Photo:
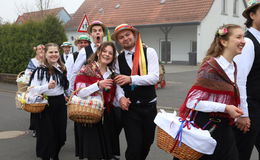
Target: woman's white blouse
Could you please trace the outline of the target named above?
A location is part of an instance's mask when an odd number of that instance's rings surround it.
[[[48,87],[48,83],[49,83],[46,78],[47,77],[42,78],[44,79],[40,81],[37,77],[39,70],[37,70],[31,82],[30,86],[32,86],[31,91],[38,94],[44,94],[48,96],[55,96],[59,95],[64,94],[64,88],[62,86],[58,85],[56,85],[56,87],[52,89],[49,89]],[[50,81],[54,79],[53,78],[51,75],[50,80]],[[59,70],[58,67],[57,69]]]

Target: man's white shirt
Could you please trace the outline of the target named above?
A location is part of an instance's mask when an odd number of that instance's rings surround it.
[[[253,65],[253,64],[255,57],[255,50],[254,45],[251,39],[247,38],[245,38],[245,42],[246,42],[241,54],[236,56],[234,59],[235,63],[236,61],[238,73],[237,74],[237,84],[239,89],[240,95],[240,106],[244,113],[245,114],[241,116],[243,117],[248,117],[248,111],[247,94],[246,89],[247,91],[246,85],[247,81],[247,77]],[[252,33],[259,43],[260,43],[260,32],[254,28],[252,28],[252,27],[247,30],[251,33]]]

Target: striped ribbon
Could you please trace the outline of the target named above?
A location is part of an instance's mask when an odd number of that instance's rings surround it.
[[[137,38],[135,52],[133,63],[131,76],[132,75],[138,75],[138,72],[140,66],[140,73],[141,77],[143,75],[147,75],[147,72],[146,61],[143,48],[141,38],[140,33],[138,33]]]

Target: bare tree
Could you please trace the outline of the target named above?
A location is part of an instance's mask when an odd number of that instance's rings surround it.
[[[42,11],[43,10],[49,9],[51,5],[52,0],[38,0],[36,1],[36,5],[38,9],[38,10]]]

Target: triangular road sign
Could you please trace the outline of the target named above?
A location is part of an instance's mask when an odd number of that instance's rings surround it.
[[[87,14],[85,14],[77,30],[77,32],[87,32],[87,27],[89,26],[88,19],[86,15]]]

